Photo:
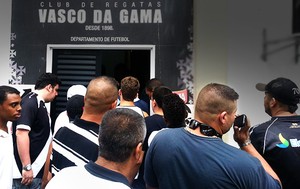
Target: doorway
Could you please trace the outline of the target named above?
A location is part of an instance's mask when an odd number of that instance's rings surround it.
[[[145,83],[152,77],[154,77],[154,49],[152,46],[147,48],[108,48],[62,48],[58,47],[47,49],[51,51],[47,56],[51,62],[51,66],[47,66],[47,72],[51,72],[57,75],[62,81],[62,85],[60,86],[59,93],[54,102],[51,102],[50,109],[50,115],[53,121],[52,126],[54,125],[55,120],[59,113],[65,110],[67,99],[66,97],[68,88],[72,85],[77,84],[88,85],[89,81],[95,77],[103,75],[114,77],[119,83],[123,77],[130,75],[139,79],[141,85],[139,94],[140,98],[148,102],[149,102],[148,96],[145,93]],[[51,60],[49,57],[51,54]]]

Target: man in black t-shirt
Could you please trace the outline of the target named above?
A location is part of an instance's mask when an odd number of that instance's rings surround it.
[[[36,82],[34,91],[29,93],[22,98],[21,104],[22,108],[21,112],[21,116],[17,121],[13,122],[13,132],[14,154],[18,169],[14,170],[13,188],[27,187],[30,188],[42,188],[42,181],[43,177],[48,179],[49,165],[45,164],[50,162],[50,153],[49,151],[52,140],[51,127],[51,121],[45,103],[51,102],[58,95],[58,91],[61,81],[57,76],[51,73],[45,73],[40,76]]]
[[[296,84],[290,80],[285,78],[278,78],[271,81],[266,85],[260,83],[256,85],[257,89],[265,92],[264,102],[265,112],[272,117],[270,120],[251,128],[250,137],[253,145],[257,150],[265,159],[277,174],[281,180],[284,189],[289,189],[300,188],[300,133],[300,116],[295,113],[298,108],[298,105],[300,97],[300,91]]]

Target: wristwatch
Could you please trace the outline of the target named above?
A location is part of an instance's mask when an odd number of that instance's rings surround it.
[[[248,138],[245,142],[239,145],[240,147],[241,148],[247,146],[251,144],[251,140],[249,139]]]
[[[30,171],[32,168],[31,164],[29,164],[25,166],[24,165],[23,170],[28,171]]]

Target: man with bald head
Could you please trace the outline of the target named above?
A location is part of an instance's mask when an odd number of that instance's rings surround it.
[[[91,80],[87,88],[87,91],[84,100],[84,108],[82,116],[80,118],[76,118],[73,123],[70,123],[66,126],[59,129],[55,135],[53,141],[52,173],[54,174],[66,167],[77,165],[83,165],[91,161],[95,161],[98,156],[98,137],[99,125],[101,124],[103,115],[109,110],[116,107],[118,95],[118,82],[113,78],[105,76],[101,76]]]

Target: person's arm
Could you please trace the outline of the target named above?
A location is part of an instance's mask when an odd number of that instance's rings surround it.
[[[241,149],[245,151],[258,159],[259,159],[259,160],[266,171],[268,173],[275,179],[279,181],[280,183],[280,180],[276,173],[275,173],[271,167],[267,162],[257,151],[251,143],[250,144],[245,146],[241,146]]]
[[[240,128],[236,126],[234,126],[234,140],[237,142],[241,149],[245,151],[258,159],[261,163],[266,172],[275,179],[281,184],[281,182],[279,178],[272,168],[268,163],[258,152],[251,143],[249,135],[250,122],[247,119],[247,123],[244,127]]]
[[[46,161],[43,175],[42,182],[42,189],[44,189],[48,183],[52,178],[52,174],[50,170],[50,157],[52,153],[52,144],[51,142],[49,148]]]
[[[29,154],[30,148],[29,130],[19,129],[16,132],[16,140],[18,152],[22,164],[22,168],[23,167],[30,164],[31,166],[30,152]],[[28,171],[24,170],[22,170],[22,178],[21,183],[27,185],[31,183],[33,178],[33,173],[32,169]]]

